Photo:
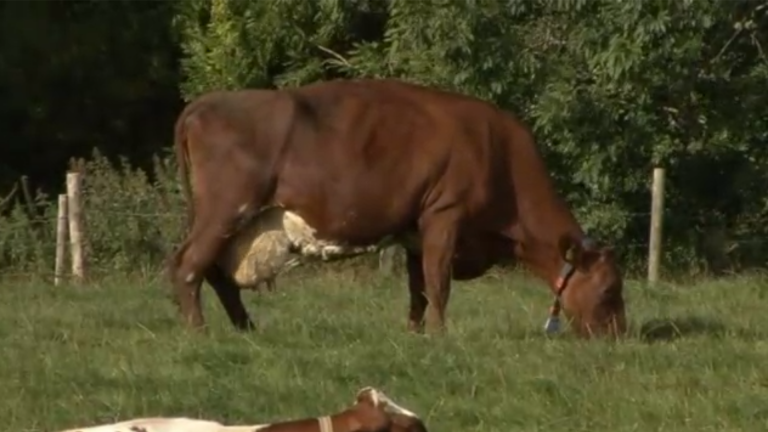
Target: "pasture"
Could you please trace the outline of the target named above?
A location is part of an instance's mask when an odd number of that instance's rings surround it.
[[[759,278],[740,278],[680,286],[649,287],[630,281],[625,289],[633,335],[621,343],[579,341],[567,335],[547,338],[541,330],[551,298],[542,283],[520,276],[492,274],[473,282],[455,283],[448,314],[449,335],[438,339],[405,333],[406,290],[404,278],[342,274],[300,278],[298,273],[279,280],[277,294],[243,293],[258,330],[248,335],[234,333],[209,286],[204,286],[203,299],[210,329],[206,335],[185,332],[163,280],[109,280],[82,287],[13,282],[0,283],[0,389],[0,414],[5,432],[41,432],[147,415],[186,415],[237,423],[252,423],[325,414],[349,405],[360,386],[376,385],[401,404],[423,416],[430,431],[446,432],[571,431],[759,431],[768,427],[768,313],[768,285]]]

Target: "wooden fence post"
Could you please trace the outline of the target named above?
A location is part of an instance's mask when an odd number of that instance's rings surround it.
[[[650,234],[648,264],[648,283],[654,283],[658,282],[662,253],[662,232],[663,224],[665,169],[656,167],[653,172],[652,196]]]
[[[81,195],[82,175],[78,172],[69,172],[66,177],[67,191],[67,200],[69,231],[71,254],[72,275],[76,281],[81,282],[85,279],[85,270],[83,244],[82,206]]]
[[[63,276],[66,253],[66,244],[68,231],[67,227],[68,223],[68,215],[67,194],[60,194],[58,198],[58,209],[56,231],[56,251],[55,260],[54,283],[55,287],[59,285]]]

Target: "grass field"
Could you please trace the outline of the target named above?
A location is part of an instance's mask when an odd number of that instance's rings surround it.
[[[396,401],[422,415],[431,432],[588,431],[766,431],[768,424],[768,284],[758,279],[736,279],[679,287],[649,287],[631,281],[626,289],[633,336],[620,343],[578,341],[568,335],[549,339],[540,332],[551,299],[541,283],[517,276],[494,276],[455,285],[449,310],[449,335],[437,339],[405,333],[406,290],[404,280],[370,276],[344,277],[336,275],[301,279],[297,277],[281,279],[278,293],[271,295],[244,294],[259,331],[247,335],[233,333],[209,286],[204,288],[204,301],[211,331],[204,336],[184,332],[163,283],[112,281],[81,288],[17,282],[0,284],[0,375],[2,431],[15,432],[49,431],[146,415],[195,416],[235,423],[255,423],[330,413],[349,405],[358,389],[369,384],[381,388]],[[679,326],[677,338],[649,341],[641,337],[651,324],[653,337],[669,336],[671,324]]]

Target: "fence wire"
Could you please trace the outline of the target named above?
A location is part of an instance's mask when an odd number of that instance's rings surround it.
[[[116,272],[126,271],[152,278],[161,277],[161,268],[164,260],[180,242],[186,229],[186,214],[182,212],[157,212],[114,209],[100,207],[92,213],[84,210],[84,233],[86,245],[88,279],[107,276]],[[0,278],[34,278],[53,280],[55,276],[54,269],[57,214],[21,220],[0,216]],[[768,249],[768,239],[753,235],[733,234],[722,230],[720,244],[721,254],[726,255],[746,249]],[[648,256],[649,240],[633,242],[610,242],[619,254],[631,254],[643,260]],[[664,214],[664,227],[662,237],[662,246],[668,246],[663,238],[667,236],[667,222],[672,219],[678,222],[688,220],[691,225],[702,220],[700,215],[674,214]],[[116,254],[128,247],[132,248],[133,253],[153,256],[153,259],[129,257],[126,252],[118,258],[110,256],[98,256],[100,250]],[[651,212],[623,213],[624,218],[645,219],[650,224]],[[143,244],[155,249],[145,253],[140,250]],[[61,276],[64,281],[71,277],[68,268]],[[25,239],[36,244],[17,244]],[[120,225],[110,225],[114,220],[121,221]],[[69,245],[65,245],[66,255],[69,256]],[[137,262],[141,269],[136,270]],[[171,227],[174,233],[168,233]]]

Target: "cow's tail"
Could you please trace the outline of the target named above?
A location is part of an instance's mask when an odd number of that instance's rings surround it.
[[[191,182],[189,176],[189,160],[187,143],[188,139],[187,132],[185,127],[188,116],[186,110],[179,118],[175,126],[174,139],[174,148],[178,169],[178,174],[180,178],[180,186],[187,210],[187,230],[191,229],[194,219],[194,212],[192,195],[191,190]]]

